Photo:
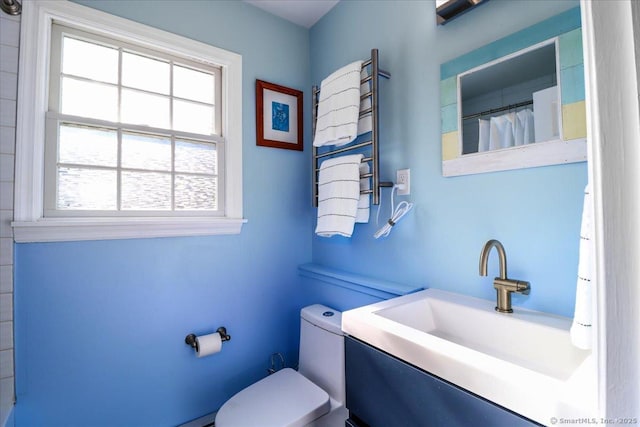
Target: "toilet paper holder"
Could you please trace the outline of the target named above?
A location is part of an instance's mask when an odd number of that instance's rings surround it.
[[[185,343],[190,346],[197,351],[198,351],[198,344],[196,340],[197,337],[196,334],[191,333],[185,337]],[[220,335],[222,342],[229,341],[231,338],[231,336],[227,334],[227,331],[225,327],[220,327],[215,331]]]

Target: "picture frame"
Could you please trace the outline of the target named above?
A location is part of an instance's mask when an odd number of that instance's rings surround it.
[[[303,92],[298,90],[256,79],[256,142],[258,146],[262,146],[303,151]]]

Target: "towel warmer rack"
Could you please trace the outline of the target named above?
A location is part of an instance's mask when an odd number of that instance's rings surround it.
[[[361,175],[361,178],[371,178],[371,190],[361,190],[361,194],[372,194],[372,204],[379,205],[379,187],[393,187],[393,182],[381,182],[379,176],[379,122],[378,107],[379,77],[390,78],[390,73],[379,69],[378,49],[371,49],[371,58],[363,62],[362,68],[371,66],[371,71],[367,77],[361,80],[361,84],[371,82],[369,92],[361,95],[361,101],[367,98],[371,99],[371,107],[360,112],[360,118],[371,113],[372,127],[369,140],[322,152],[317,147],[313,146],[312,164],[313,186],[313,206],[318,207],[318,183],[320,162],[323,158],[353,150],[370,147],[370,153],[363,158],[362,162],[371,162],[370,173]],[[312,89],[312,135],[315,135],[315,131],[320,88],[314,85]]]

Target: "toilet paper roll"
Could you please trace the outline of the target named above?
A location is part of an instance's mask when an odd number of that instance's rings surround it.
[[[198,358],[207,356],[216,353],[220,351],[222,346],[222,340],[220,335],[218,332],[210,334],[196,337],[197,348],[196,353]]]

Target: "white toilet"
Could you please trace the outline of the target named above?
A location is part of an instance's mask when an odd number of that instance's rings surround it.
[[[215,427],[300,427],[321,421],[321,417],[326,417],[335,410],[343,410],[345,398],[344,349],[344,338],[341,329],[341,313],[328,307],[318,304],[302,308],[299,356],[299,372],[289,368],[282,369],[237,393],[222,406],[216,415]]]

